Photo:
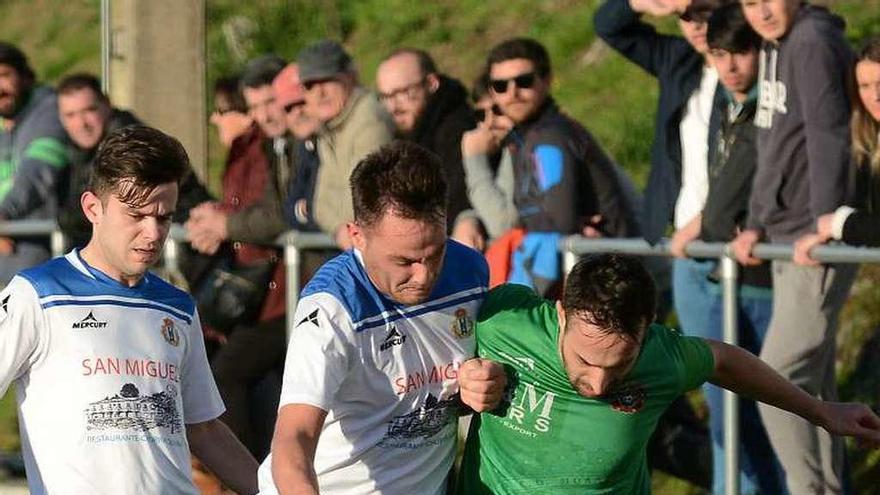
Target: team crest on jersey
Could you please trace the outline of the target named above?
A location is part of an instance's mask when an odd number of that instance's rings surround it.
[[[646,392],[644,386],[638,383],[632,382],[623,385],[609,394],[607,401],[614,410],[627,414],[633,414],[641,410],[645,406]]]
[[[458,339],[469,337],[473,335],[474,327],[474,322],[468,313],[467,309],[463,308],[459,308],[454,312],[455,319],[452,328],[453,333]]]
[[[171,345],[175,347],[179,345],[180,341],[180,336],[179,331],[171,318],[164,318],[162,324],[161,329],[161,333],[165,341]]]

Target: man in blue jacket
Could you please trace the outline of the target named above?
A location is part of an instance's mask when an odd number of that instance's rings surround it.
[[[48,87],[36,84],[36,78],[25,55],[14,45],[0,41],[0,220],[39,219],[53,219],[58,208],[59,196],[58,186],[67,172],[66,135],[58,117],[55,93]],[[7,238],[0,238],[0,286],[8,283],[17,271],[47,260],[50,254],[47,237],[41,236],[34,238],[20,238],[15,242]]]

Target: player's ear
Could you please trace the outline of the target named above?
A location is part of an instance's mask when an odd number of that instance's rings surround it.
[[[565,328],[566,317],[564,308],[560,300],[556,300],[556,307],[559,326],[561,330]]]
[[[104,212],[104,206],[99,197],[94,192],[86,190],[81,196],[81,207],[86,217],[90,223],[95,224],[100,223]]]
[[[364,227],[356,221],[347,223],[347,229],[350,240],[351,239],[353,247],[363,252],[366,244],[366,240],[364,234]]]

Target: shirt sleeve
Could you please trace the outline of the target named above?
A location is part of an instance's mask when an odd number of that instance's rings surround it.
[[[715,365],[714,356],[710,347],[702,338],[685,336],[675,330],[669,329],[663,329],[667,343],[667,348],[679,378],[680,392],[684,392],[696,388],[709,380],[713,373]]]
[[[27,372],[31,365],[36,361],[41,347],[40,336],[44,328],[44,322],[37,295],[32,285],[23,278],[16,276],[0,294],[0,396],[3,396],[11,383]]]
[[[292,323],[293,327],[289,340],[279,407],[289,404],[305,404],[329,411],[334,402],[335,396],[351,368],[351,322],[346,312],[339,302],[328,294],[320,293],[302,298],[298,305]]]
[[[192,324],[188,326],[188,333],[186,337],[187,347],[181,372],[181,389],[184,413],[184,422],[189,425],[214,419],[218,417],[226,410],[214,380],[206,355],[202,330],[197,312],[195,312]]]
[[[28,144],[16,169],[12,182],[11,188],[0,203],[0,215],[7,219],[18,219],[27,215],[44,204],[57,194],[56,189],[68,163],[66,148],[62,141],[55,137],[45,136],[36,138]]]

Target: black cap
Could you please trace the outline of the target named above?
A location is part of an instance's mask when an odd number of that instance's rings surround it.
[[[340,74],[353,72],[353,64],[352,59],[339,42],[325,39],[312,44],[302,49],[299,53],[297,60],[299,68],[300,81],[304,82],[328,79]]]

